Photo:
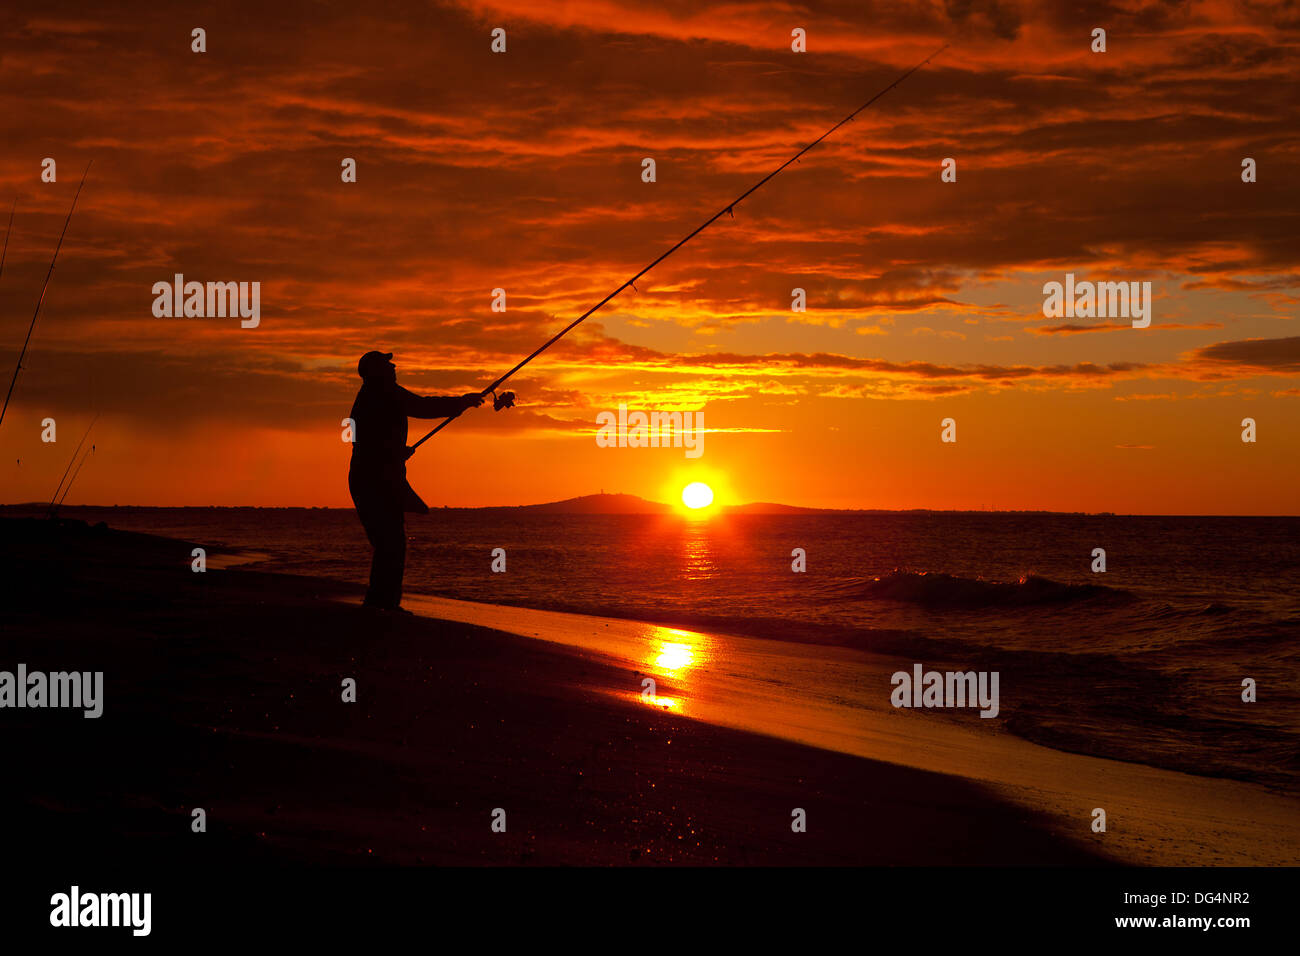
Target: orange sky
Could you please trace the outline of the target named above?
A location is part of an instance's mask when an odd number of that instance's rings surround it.
[[[0,289],[0,357],[5,387],[84,163],[94,160],[0,437],[0,501],[48,498],[92,415],[96,448],[68,501],[103,504],[347,505],[347,451],[339,430],[356,388],[355,359],[370,347],[395,351],[400,381],[419,392],[459,393],[483,387],[762,175],[945,40],[954,47],[613,302],[512,381],[519,408],[469,412],[411,460],[412,482],[431,505],[519,504],[612,490],[663,500],[696,477],[715,483],[722,502],[768,500],[827,507],[1033,508],[1164,513],[1298,513],[1300,509],[1300,109],[1295,66],[1300,16],[1266,3],[733,3],[503,0],[491,3],[412,4],[402,16],[355,4],[229,4],[96,12],[61,3],[17,4],[0,24],[0,206],[19,200]],[[1042,285],[1069,272],[1083,279],[1152,281],[1155,319],[1147,330],[1099,319],[1044,319]],[[674,449],[603,449],[594,442],[597,413],[618,407],[703,410],[709,431],[699,460]],[[179,272],[194,280],[261,282],[262,324],[245,330],[236,319],[155,319],[151,287]],[[958,421],[958,443],[940,443],[940,420]],[[1092,28],[1108,30],[1108,52],[1089,52]],[[206,29],[208,53],[190,53],[192,28]],[[940,182],[942,158],[958,160],[958,182]],[[342,158],[357,159],[358,182],[340,182]],[[807,289],[808,312],[790,312],[792,288]],[[1258,422],[1258,443],[1240,441],[1242,417]],[[507,53],[489,51],[492,28],[507,30]],[[58,443],[40,442],[44,417],[57,419]],[[808,53],[790,51],[792,28],[807,30]],[[1240,182],[1245,156],[1258,161],[1258,183]],[[39,181],[45,156],[57,159],[57,183]],[[642,158],[657,160],[657,183],[641,182]],[[507,313],[489,310],[495,287],[507,289]]]

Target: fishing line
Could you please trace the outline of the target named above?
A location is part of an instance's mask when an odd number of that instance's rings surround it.
[[[91,447],[84,453],[75,471],[73,472],[72,477],[62,495],[59,499],[58,504],[51,512],[52,517],[62,505],[67,496],[81,469],[87,460],[95,450],[95,446],[93,443]]]
[[[626,289],[633,286],[636,281],[711,225],[725,214],[734,216],[734,207],[832,134],[928,63],[950,45],[944,44],[876,94],[729,203],[620,286],[479,393],[480,397],[485,397],[552,345]],[[449,417],[427,433],[410,448],[412,452],[458,417]],[[513,393],[505,393],[493,404],[499,409],[513,404]]]
[[[7,256],[7,248],[10,236],[14,214],[16,207],[16,196],[10,209],[11,213],[6,231],[4,246],[2,251],[0,251],[0,277],[2,277],[4,263]]]
[[[48,514],[52,515],[55,505],[55,501],[58,497],[63,484],[72,468],[83,445],[90,432],[100,416],[98,412],[90,424],[74,452],[73,456],[63,474],[51,500],[50,507]]]
[[[0,408],[0,423],[2,423],[4,415],[10,401],[19,372],[22,368],[22,363],[42,304],[46,294],[59,252],[78,198],[93,160],[87,166],[77,190],[61,233],[39,298],[7,393],[3,408]]]

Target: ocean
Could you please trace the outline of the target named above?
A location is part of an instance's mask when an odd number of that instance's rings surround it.
[[[972,711],[934,712],[943,719],[970,720],[1056,749],[1259,783],[1283,792],[1300,791],[1300,518],[1165,517],[971,513],[857,513],[810,515],[719,515],[704,521],[653,515],[547,515],[493,511],[434,510],[429,516],[408,516],[407,591],[468,600],[636,619],[677,627],[877,652],[940,670],[999,671],[1002,714],[984,722]],[[66,508],[65,516],[236,549],[254,558],[249,567],[365,583],[370,550],[353,511],[332,509]],[[492,551],[506,550],[506,573],[491,572]],[[1244,679],[1256,682],[1258,701],[1242,702]],[[791,571],[796,547],[806,552],[806,572]],[[1106,572],[1092,572],[1096,548],[1105,549]],[[885,686],[858,688],[862,694],[890,694]]]

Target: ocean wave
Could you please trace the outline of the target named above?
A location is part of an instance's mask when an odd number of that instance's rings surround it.
[[[919,572],[897,569],[880,577],[857,584],[852,590],[855,598],[887,600],[918,605],[929,608],[968,608],[1013,607],[1103,600],[1125,602],[1135,599],[1135,595],[1125,589],[1093,584],[1068,584],[1035,575],[1025,575],[1012,583],[960,577],[940,572]]]

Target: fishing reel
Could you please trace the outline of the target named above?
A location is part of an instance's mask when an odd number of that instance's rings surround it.
[[[515,401],[515,393],[511,391],[502,392],[499,396],[493,389],[493,406],[495,411],[514,407]]]

